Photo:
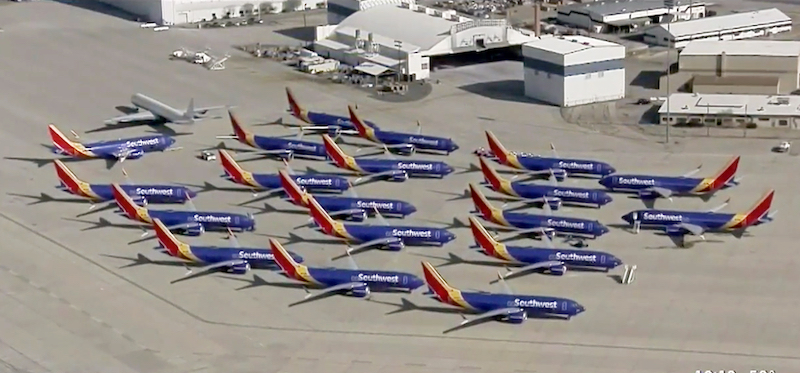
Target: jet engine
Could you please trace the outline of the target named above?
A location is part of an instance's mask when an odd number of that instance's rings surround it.
[[[294,151],[290,150],[287,150],[284,152],[279,153],[279,157],[283,160],[287,161],[288,162],[293,160],[294,156]]]
[[[639,190],[638,193],[639,198],[645,200],[652,200],[656,199],[660,197],[660,195],[651,190]]]
[[[248,262],[244,262],[242,263],[238,263],[230,267],[228,271],[230,273],[239,275],[244,274],[245,274],[249,271],[251,267],[249,263]]]
[[[669,226],[665,228],[666,234],[671,237],[680,237],[685,236],[686,232],[683,227],[678,226]]]
[[[362,222],[367,219],[367,212],[363,210],[359,210],[361,211],[354,211],[348,216],[348,220],[349,220],[357,222]]]
[[[197,224],[190,226],[183,229],[183,233],[188,236],[199,236],[203,234],[205,232],[204,227],[202,224]]]
[[[397,152],[402,155],[407,156],[413,155],[415,152],[415,146],[408,144],[407,145],[400,147],[396,147]]]
[[[558,210],[562,205],[562,201],[559,199],[554,199],[548,198],[546,202],[552,210]]]
[[[553,169],[552,172],[556,179],[556,180],[560,182],[565,180],[568,176],[566,171],[562,169]]]
[[[140,158],[144,155],[144,151],[140,149],[130,149],[127,153],[125,157],[125,159],[136,159]]]
[[[370,295],[370,291],[369,287],[365,284],[363,284],[353,288],[351,291],[352,296],[360,298],[364,298]]]
[[[385,245],[390,251],[401,251],[405,246],[404,242],[400,239],[396,238],[397,239]]]
[[[516,324],[520,324],[527,320],[527,313],[523,310],[524,311],[515,312],[508,315],[506,319],[510,323]]]
[[[555,266],[552,266],[548,268],[548,272],[552,275],[558,276],[562,276],[566,273],[567,269],[565,265],[559,265]]]
[[[397,182],[403,182],[407,180],[408,178],[408,173],[402,170],[396,170],[394,171],[393,171],[389,178],[390,181]]]

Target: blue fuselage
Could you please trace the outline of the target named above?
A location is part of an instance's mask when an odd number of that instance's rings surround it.
[[[705,180],[701,178],[668,177],[641,175],[615,175],[604,176],[599,183],[610,190],[626,192],[636,192],[657,187],[669,190],[676,194],[688,194],[696,192],[696,188]]]
[[[558,186],[540,185],[530,183],[512,182],[511,187],[517,195],[524,198],[535,199],[546,197],[552,197],[557,198],[566,203],[571,204],[594,205],[600,207],[612,202],[612,198],[604,191],[596,189],[569,187]]]
[[[242,214],[238,214],[219,212],[206,212],[163,210],[147,210],[151,219],[160,219],[167,227],[195,223],[196,226],[202,226],[204,231],[223,231],[229,228],[235,231],[251,231],[255,230],[255,220],[250,216]]]
[[[126,153],[126,159],[136,159],[141,157],[148,152],[164,151],[176,142],[173,138],[165,136],[149,136],[143,137],[91,143],[83,145],[88,151],[92,153],[98,158],[114,159],[119,158],[118,154]],[[64,155],[65,153],[56,147],[52,147],[52,152],[56,154]]]
[[[405,172],[408,176],[420,176],[437,177],[441,178],[453,172],[454,169],[446,163],[437,161],[408,161],[384,159],[356,159],[358,166],[367,173],[377,173],[391,171]]]
[[[149,203],[160,204],[165,204],[176,203],[180,204],[185,203],[188,199],[193,198],[197,195],[195,192],[185,187],[164,185],[119,185],[128,195],[142,197]],[[114,200],[113,191],[111,185],[91,184],[89,188],[99,197],[101,201],[109,201]],[[63,190],[70,190],[65,188]]]
[[[250,264],[251,268],[260,269],[274,269],[278,268],[271,250],[258,248],[241,248],[227,247],[191,246],[191,252],[194,256],[205,264],[219,263],[234,260],[243,260]],[[288,252],[295,262],[302,263],[304,259],[300,256],[292,252]]]
[[[665,228],[682,223],[696,225],[702,227],[706,230],[727,230],[726,225],[734,221],[735,214],[726,213],[694,212],[663,210],[646,210],[636,210],[622,216],[622,219],[632,225],[636,219],[634,219],[635,215],[641,223],[641,227],[648,228]],[[758,221],[755,225],[761,224]]]
[[[388,237],[398,237],[405,245],[428,246],[441,246],[455,239],[456,235],[444,229],[421,227],[399,226],[357,225],[346,224],[345,228],[348,234],[360,242],[366,242]]]
[[[352,123],[348,117],[337,116],[324,113],[308,112],[305,114],[310,122],[315,125],[335,127],[330,131],[331,137],[338,133],[337,129],[349,131],[357,131],[356,127]],[[378,129],[378,126],[369,121],[364,121],[365,124],[373,128]]]
[[[617,172],[609,163],[590,160],[574,159],[553,158],[533,156],[519,156],[518,154],[517,158],[522,166],[526,169],[534,171],[541,171],[555,169],[560,169],[566,171],[568,175],[581,175],[604,176]]]
[[[421,149],[447,153],[448,154],[460,148],[452,139],[432,136],[387,131],[375,130],[374,135],[381,143],[389,145],[396,145],[407,144],[412,145],[417,149]]]
[[[276,137],[258,136],[253,136],[253,140],[258,148],[269,151],[284,150],[290,151],[296,155],[325,159],[328,158],[324,145],[320,143]]]
[[[359,282],[366,284],[372,290],[392,290],[394,289],[411,291],[417,289],[425,283],[415,275],[409,273],[389,271],[357,270],[338,269],[328,268],[309,268],[309,272],[312,278],[320,284],[325,287],[335,286],[341,284]]]
[[[373,214],[376,208],[380,214],[385,215],[404,217],[418,211],[413,205],[404,201],[389,199],[365,198],[315,196],[315,198],[322,208],[329,212],[360,209],[369,214]]]
[[[347,179],[342,177],[319,174],[303,174],[301,175],[292,175],[293,179],[299,186],[303,187],[310,192],[319,192],[340,193],[349,189],[350,185]],[[279,174],[253,174],[256,183],[266,190],[280,189],[282,187]]]
[[[573,234],[595,238],[609,232],[609,229],[596,220],[583,219],[579,218],[563,217],[522,213],[507,212],[503,212],[503,217],[511,226],[522,229],[541,228],[552,228],[556,233],[569,235]]]
[[[463,292],[462,290],[461,294],[466,302],[473,308],[480,312],[487,312],[498,309],[517,307],[523,309],[528,315],[535,316],[549,316],[554,315],[569,318],[585,311],[584,307],[575,301],[569,299],[545,296],[514,295],[471,292]]]
[[[529,264],[541,263],[549,261],[562,261],[567,267],[574,268],[598,268],[608,270],[613,269],[624,263],[615,256],[605,252],[589,250],[558,249],[527,247],[505,246],[505,248],[512,257],[520,263]]]

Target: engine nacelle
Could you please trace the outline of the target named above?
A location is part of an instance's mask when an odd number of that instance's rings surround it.
[[[290,150],[287,150],[284,152],[279,153],[279,157],[283,160],[290,161],[292,161],[294,157],[294,151]]]
[[[520,324],[527,320],[527,313],[524,311],[520,311],[518,312],[512,313],[507,316],[506,320],[510,323],[516,324]]]
[[[127,154],[125,158],[128,159],[136,159],[141,158],[145,154],[143,150],[139,149],[133,149]]]
[[[552,210],[559,210],[562,205],[562,201],[559,199],[552,199],[548,198],[546,203],[547,203]]]
[[[395,241],[393,241],[385,245],[390,251],[401,251],[405,246],[404,242],[400,239],[399,238]]]
[[[360,286],[354,287],[351,291],[352,296],[360,298],[364,298],[370,295],[370,290],[368,286],[366,285],[362,285]]]
[[[568,178],[566,177],[568,176],[566,171],[562,169],[553,169],[552,172],[556,179],[556,180],[560,182]]]
[[[240,274],[245,274],[249,271],[251,267],[249,263],[247,262],[243,262],[245,263],[239,263],[232,266],[228,269],[228,272],[233,274],[242,275]]]
[[[367,212],[363,210],[359,211],[355,211],[349,215],[348,215],[347,219],[353,221],[358,222],[362,222],[367,219]]]
[[[681,237],[688,233],[682,227],[668,226],[665,230],[667,235],[673,237]]]
[[[396,170],[390,175],[389,180],[395,182],[403,182],[407,180],[408,178],[408,173],[402,170]]]
[[[198,236],[202,235],[205,231],[204,226],[200,224],[198,224],[185,228],[183,228],[182,233],[183,231],[184,235],[191,236]]]
[[[415,152],[415,146],[409,144],[409,145],[393,148],[396,149],[398,153],[405,156],[409,156],[414,154]]]
[[[660,197],[660,195],[650,190],[639,190],[638,193],[639,198],[645,200],[652,200],[656,199]]]
[[[556,265],[558,266],[553,266],[548,268],[548,272],[552,275],[558,276],[562,276],[566,273],[567,269],[565,265]]]

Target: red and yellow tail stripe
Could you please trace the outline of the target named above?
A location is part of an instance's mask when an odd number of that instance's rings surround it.
[[[202,262],[192,253],[191,246],[178,240],[170,230],[165,226],[161,220],[156,218],[153,221],[154,230],[156,231],[156,236],[161,246],[165,248],[171,256],[194,262]]]
[[[69,140],[55,125],[51,124],[48,127],[49,134],[54,146],[70,156],[82,158],[94,158],[98,156],[88,149],[82,144]]]
[[[500,243],[495,240],[476,218],[470,216],[469,219],[470,227],[475,241],[484,252],[489,255],[496,258],[508,261],[517,261],[507,250],[505,245]]]
[[[276,262],[288,277],[300,281],[307,283],[316,284],[320,283],[310,274],[307,266],[299,264],[295,261],[278,241],[272,238],[269,239],[271,249]]]
[[[486,135],[490,149],[497,158],[500,163],[506,166],[511,167],[518,169],[526,169],[521,164],[515,154],[507,150],[492,132],[487,130]]]
[[[224,150],[220,148],[219,153],[220,161],[226,174],[236,183],[252,187],[262,187],[256,181],[253,174],[241,168],[235,160]]]
[[[461,291],[450,286],[430,263],[426,262],[422,262],[422,267],[424,275],[424,279],[428,287],[441,302],[467,309],[471,309],[473,308],[464,298]]]
[[[95,201],[99,201],[103,199],[94,192],[89,184],[77,178],[71,170],[61,161],[56,159],[54,163],[58,178],[65,187],[73,194]]]

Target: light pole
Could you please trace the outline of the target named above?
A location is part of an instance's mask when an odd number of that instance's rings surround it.
[[[671,62],[671,52],[674,41],[670,32],[670,24],[672,21],[672,10],[675,5],[675,0],[664,0],[664,5],[667,9],[667,19],[668,21],[666,26],[668,42],[667,43],[668,50],[667,51],[667,67],[666,72],[667,76],[666,81],[666,94],[665,105],[667,106],[666,115],[665,145],[670,143],[671,110],[670,105],[670,84]]]
[[[398,40],[394,40],[394,45],[397,49],[397,61],[398,59],[397,68],[397,82],[400,82],[401,78],[402,58],[401,53],[402,45],[402,41]]]

